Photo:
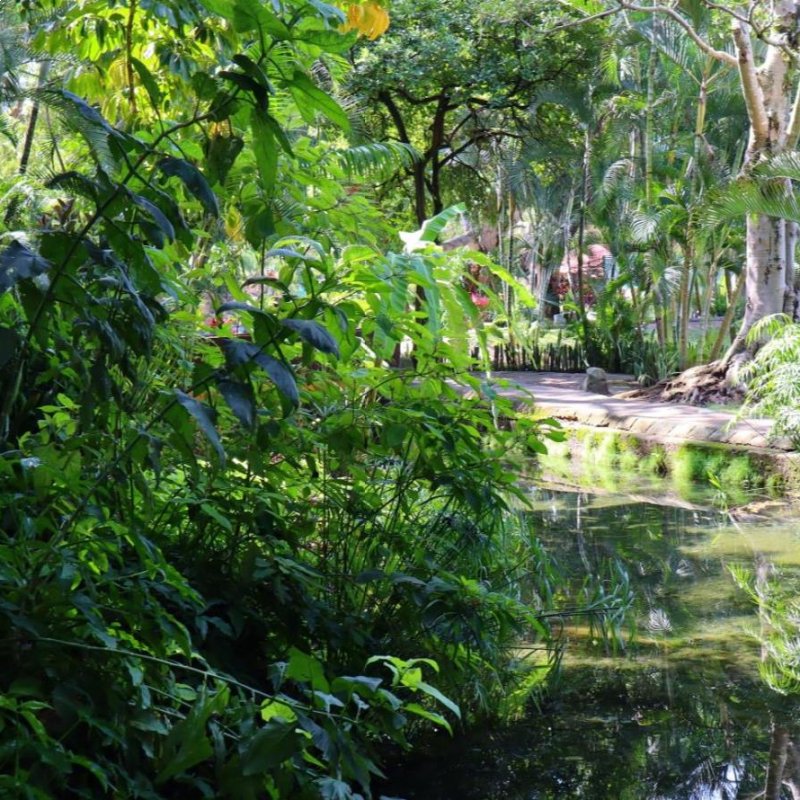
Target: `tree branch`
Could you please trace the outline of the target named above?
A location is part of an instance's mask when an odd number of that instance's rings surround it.
[[[739,70],[745,102],[752,129],[752,135],[757,146],[761,146],[766,143],[769,137],[769,123],[764,105],[764,98],[754,62],[750,37],[743,23],[737,21],[733,26],[733,36],[738,53],[737,65]]]
[[[458,158],[458,156],[470,147],[483,139],[496,138],[506,138],[525,139],[522,135],[503,130],[484,130],[476,133],[471,136],[461,145],[446,155],[439,163],[442,166]]]
[[[619,13],[620,8],[613,8],[589,16],[558,25],[552,28],[548,29],[547,34],[572,28],[581,25],[590,23],[613,15]],[[525,20],[521,21],[530,28],[536,30],[536,28]]]
[[[620,9],[653,14],[661,14],[670,18],[683,28],[689,37],[703,52],[717,60],[733,65],[737,65],[736,57],[725,51],[717,50],[701,37],[690,23],[673,8],[658,5],[644,6],[622,0],[617,0]]]
[[[405,89],[401,87],[397,87],[394,91],[410,104],[415,106],[424,105],[440,100],[444,92],[440,92],[436,94],[427,96],[422,98],[416,98]]]
[[[796,90],[786,134],[786,145],[787,149],[793,150],[797,148],[798,142],[800,139],[800,85]]]
[[[401,141],[410,145],[410,141],[408,134],[401,112],[388,91],[380,91],[377,98],[382,102],[387,109],[394,123]]]

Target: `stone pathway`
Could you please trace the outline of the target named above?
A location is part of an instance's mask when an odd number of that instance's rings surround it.
[[[522,406],[530,405],[559,420],[587,426],[620,429],[643,438],[651,438],[669,444],[696,442],[718,443],[762,450],[789,451],[794,448],[788,439],[768,440],[772,422],[764,419],[743,420],[734,424],[735,414],[686,405],[664,404],[597,394],[581,391],[584,374],[517,372],[497,372],[492,375],[497,382],[507,382],[507,386],[497,386],[498,393],[518,398]],[[629,376],[608,375],[611,392],[623,392],[635,386]]]

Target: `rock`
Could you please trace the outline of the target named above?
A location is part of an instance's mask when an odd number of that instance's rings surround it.
[[[606,372],[600,368],[591,367],[586,370],[586,376],[584,379],[582,389],[587,392],[606,395],[610,394]]]

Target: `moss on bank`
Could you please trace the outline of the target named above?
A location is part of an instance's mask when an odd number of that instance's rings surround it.
[[[539,460],[544,473],[584,486],[601,486],[608,489],[630,490],[634,487],[668,483],[670,489],[689,501],[715,492],[726,505],[743,505],[757,496],[777,497],[800,488],[800,469],[795,469],[798,480],[795,486],[788,480],[785,466],[766,455],[745,453],[730,446],[711,443],[688,443],[677,446],[670,446],[617,430],[576,426],[567,429],[567,439],[563,442],[547,442],[548,453]]]

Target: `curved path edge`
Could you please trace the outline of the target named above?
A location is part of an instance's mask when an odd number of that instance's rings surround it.
[[[668,404],[603,395],[584,391],[580,388],[585,376],[581,373],[513,372],[494,372],[489,380],[498,394],[515,399],[520,409],[552,417],[564,423],[575,423],[585,426],[616,429],[665,444],[702,443],[728,445],[747,449],[785,453],[795,450],[790,439],[771,437],[773,422],[765,419],[736,419],[735,413],[677,404]],[[629,376],[609,375],[609,384],[612,392],[630,388]]]

